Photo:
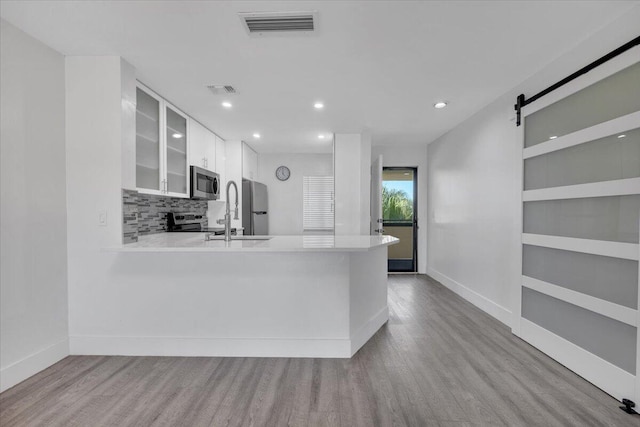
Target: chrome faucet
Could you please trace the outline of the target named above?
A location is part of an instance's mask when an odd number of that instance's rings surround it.
[[[235,202],[234,219],[237,220],[239,219],[238,214],[238,189],[236,183],[231,180],[227,183],[226,190],[226,210],[225,214],[224,219],[218,219],[217,222],[219,224],[224,224],[225,228],[225,236],[224,240],[227,242],[231,241],[231,225],[230,202],[230,197],[229,190],[231,185],[233,185],[235,192]]]

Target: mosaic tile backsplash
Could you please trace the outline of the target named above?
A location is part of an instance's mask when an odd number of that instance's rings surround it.
[[[203,215],[202,226],[207,227],[207,222],[206,213],[208,204],[206,200],[194,200],[137,193],[139,192],[135,191],[122,189],[123,205],[123,243],[130,243],[139,241],[137,236],[165,232],[167,228],[167,212],[193,212]]]

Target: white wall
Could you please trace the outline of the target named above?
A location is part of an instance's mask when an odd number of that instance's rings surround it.
[[[508,96],[476,115],[428,147],[428,243],[428,273],[444,284],[454,288],[496,317],[505,322],[510,322],[510,296],[509,289],[513,274],[512,267],[516,264],[514,244],[519,236],[518,205],[520,185],[519,178],[521,147],[518,137],[520,130],[507,118],[506,107],[512,99]]]
[[[125,106],[128,100],[135,99],[135,83],[133,68],[118,57],[66,57],[66,138],[68,248],[69,318],[70,352],[74,354],[73,337],[89,333],[96,334],[108,329],[110,323],[118,321],[118,307],[113,301],[127,301],[126,292],[115,287],[113,266],[115,255],[104,251],[105,247],[122,244],[122,203],[121,188],[123,181],[122,152],[131,148],[125,145],[133,143],[130,139],[122,140],[122,128],[131,126],[130,121],[135,119],[135,110]],[[104,227],[98,224],[99,212],[106,213],[107,223]]]
[[[637,24],[640,20],[640,7],[636,7],[629,13],[599,31],[592,37],[546,66],[540,63],[539,72],[428,146],[428,273],[481,308],[505,323],[513,325],[511,314],[514,301],[511,288],[520,284],[520,257],[522,145],[521,128],[516,128],[513,118],[513,105],[519,92],[529,97],[637,36]]]
[[[335,193],[335,235],[368,235],[370,230],[370,215],[371,139],[368,134],[335,134],[334,141],[334,171]]]
[[[1,236],[0,333],[0,391],[7,389],[68,355],[67,302],[67,237],[65,175],[65,70],[64,57],[1,19],[0,23],[1,107],[0,131],[1,151],[1,201],[0,232]]]
[[[372,146],[372,160],[382,154],[384,167],[416,167],[418,179],[418,196],[417,201],[418,207],[417,211],[418,221],[418,273],[426,274],[427,256],[427,145],[401,146],[380,145],[382,146]]]
[[[371,180],[372,150],[372,140],[370,132],[366,131],[361,134],[360,155],[360,227],[359,235],[367,235],[371,233],[371,228],[370,224],[371,218],[371,211],[370,207],[371,197]]]
[[[258,181],[267,185],[269,201],[269,235],[299,235],[303,233],[303,176],[333,176],[333,154],[273,154],[258,154]],[[276,178],[275,171],[281,165],[287,166],[291,172],[290,178],[286,181],[281,181]]]

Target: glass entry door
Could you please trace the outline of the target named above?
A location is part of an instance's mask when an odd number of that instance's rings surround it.
[[[384,234],[400,238],[399,244],[389,246],[388,257],[388,272],[416,272],[417,248],[416,242],[417,232],[417,219],[416,215],[417,209],[417,169],[405,167],[383,167],[382,205],[383,209],[383,224]]]

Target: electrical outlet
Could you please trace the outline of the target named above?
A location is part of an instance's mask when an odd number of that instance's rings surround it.
[[[107,226],[107,211],[105,210],[100,210],[98,213],[98,225],[101,226]]]

